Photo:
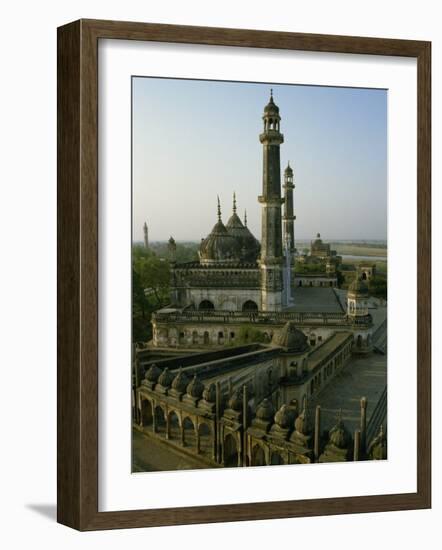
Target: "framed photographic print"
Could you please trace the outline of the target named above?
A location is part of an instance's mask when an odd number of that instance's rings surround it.
[[[90,530],[426,508],[431,507],[430,442],[430,237],[430,42],[88,20],[79,20],[58,30],[58,521],[80,530]]]

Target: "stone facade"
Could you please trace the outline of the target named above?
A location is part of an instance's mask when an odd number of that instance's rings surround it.
[[[319,407],[317,407],[315,423],[307,405],[309,401],[319,398],[330,380],[336,376],[348,361],[353,344],[351,333],[333,333],[322,343],[312,347],[305,335],[289,322],[274,334],[271,345],[236,348],[221,356],[219,352],[206,353],[200,359],[198,355],[184,358],[185,367],[176,368],[180,358],[162,360],[147,367],[136,390],[136,405],[134,419],[138,428],[188,452],[196,454],[210,466],[234,467],[353,460],[353,437],[340,420],[330,432],[327,440],[321,440]],[[386,458],[386,439],[382,432],[371,444],[362,439],[363,449],[358,449],[357,459],[364,459],[366,445],[374,458]],[[366,400],[362,399],[365,405],[361,413],[361,429],[366,433]]]

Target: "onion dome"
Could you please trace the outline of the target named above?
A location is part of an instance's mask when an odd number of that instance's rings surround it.
[[[203,396],[204,400],[210,403],[214,403],[216,399],[216,390],[215,386],[212,382],[209,386],[205,387],[205,388],[203,392]]]
[[[158,379],[158,383],[163,387],[166,388],[170,387],[171,384],[173,380],[173,374],[169,371],[170,370],[166,367],[161,374]]]
[[[187,386],[187,388],[186,393],[192,397],[197,399],[201,397],[203,393],[204,389],[204,386],[196,374],[195,374],[192,380]]]
[[[268,422],[273,420],[274,410],[273,406],[270,400],[266,398],[265,398],[258,407],[256,411],[256,417],[261,420],[267,422]]]
[[[228,402],[228,408],[238,412],[242,410],[243,402],[241,391],[238,389],[231,397]]]
[[[315,249],[319,249],[323,247],[323,241],[322,241],[320,233],[317,233],[316,238],[313,242],[312,244],[312,248]]]
[[[155,384],[162,373],[161,369],[158,368],[156,364],[152,364],[145,374],[145,379],[150,382]]]
[[[287,166],[285,169],[284,173],[289,176],[293,176],[293,170],[290,165],[289,162]]]
[[[278,426],[284,429],[291,427],[293,420],[293,413],[287,405],[284,403],[276,413],[274,419]]]
[[[260,243],[253,235],[248,228],[246,224],[246,216],[245,219],[245,225],[241,220],[237,214],[236,199],[235,192],[233,198],[233,212],[226,225],[227,232],[236,239],[239,245],[241,259],[250,262],[256,262],[260,252]]]
[[[172,385],[172,389],[179,393],[184,393],[189,383],[189,379],[185,372],[180,368],[178,373],[173,380]]]
[[[355,279],[350,285],[348,289],[348,293],[352,294],[361,295],[368,295],[368,287],[366,283],[358,277],[355,278]]]
[[[218,220],[211,232],[200,244],[199,254],[200,260],[203,265],[214,263],[235,263],[239,261],[241,252],[240,245],[238,241],[228,232],[221,219],[221,213],[219,199],[218,197]]]
[[[352,438],[350,433],[345,426],[341,418],[339,417],[337,424],[330,430],[329,435],[329,442],[335,446],[342,449],[348,448],[351,442]]]
[[[311,430],[311,427],[309,417],[307,412],[305,408],[297,418],[296,417],[295,424],[295,430],[299,433],[304,435],[308,434]]]
[[[291,352],[304,352],[308,347],[308,340],[306,335],[301,330],[297,329],[293,321],[288,321],[283,328],[275,332],[272,338],[272,343],[273,345],[282,347]]]
[[[271,89],[271,93],[270,98],[268,104],[265,106],[264,110],[264,114],[267,115],[279,115],[279,107],[274,103],[273,96],[273,92]]]

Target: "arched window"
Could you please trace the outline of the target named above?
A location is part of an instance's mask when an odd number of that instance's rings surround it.
[[[148,426],[152,424],[152,405],[150,401],[145,399],[143,399],[141,403],[141,418],[143,426]]]
[[[252,466],[266,466],[265,455],[263,448],[259,445],[255,445],[252,450],[252,458],[251,462]]]
[[[194,344],[198,344],[198,333],[197,331],[193,331],[192,334],[192,343]]]
[[[238,466],[238,454],[236,442],[235,438],[231,434],[227,434],[224,440],[224,467],[234,467]]]
[[[211,455],[213,445],[212,444],[211,430],[207,423],[200,423],[198,430],[200,442],[200,452],[204,454]]]
[[[196,447],[195,429],[192,420],[188,417],[186,417],[183,421],[183,434],[184,444],[189,447]]]
[[[163,409],[159,406],[155,407],[155,416],[156,432],[160,434],[165,434],[166,428],[166,421]]]
[[[242,309],[244,311],[258,311],[258,308],[257,303],[251,300],[248,300],[243,304]]]
[[[204,345],[208,345],[210,343],[210,339],[209,332],[207,331],[205,331],[203,337]]]
[[[169,438],[175,440],[179,440],[180,438],[180,425],[178,416],[176,412],[172,410],[169,414]]]
[[[214,310],[214,303],[209,300],[204,300],[200,302],[199,307],[198,309],[204,311],[210,310]]]
[[[277,452],[273,452],[271,456],[271,465],[280,465],[284,464],[284,461],[281,455]]]

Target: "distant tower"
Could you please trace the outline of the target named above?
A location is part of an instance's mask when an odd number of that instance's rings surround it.
[[[295,187],[293,177],[293,171],[288,162],[288,164],[284,173],[284,182],[283,186],[284,190],[284,203],[283,224],[284,242],[290,242],[290,252],[293,259],[295,252],[294,223],[295,218],[294,214],[294,209],[293,192]]]
[[[281,195],[280,146],[285,139],[280,132],[280,122],[279,109],[273,100],[272,91],[269,102],[265,107],[263,116],[264,132],[258,137],[263,145],[263,186],[262,195],[257,198],[262,206],[262,231],[260,264],[261,274],[261,308],[265,311],[277,311],[282,309],[283,271],[282,273],[283,254],[281,208],[282,202]]]
[[[169,260],[171,264],[175,264],[176,262],[176,243],[172,235],[169,239],[168,244]]]
[[[368,287],[365,282],[361,280],[357,275],[354,280],[349,286],[347,294],[347,314],[350,318],[355,319],[368,316],[368,302],[369,294]]]
[[[145,221],[143,226],[144,238],[144,248],[147,249],[149,248],[148,233],[148,227],[146,222]]]

